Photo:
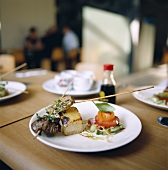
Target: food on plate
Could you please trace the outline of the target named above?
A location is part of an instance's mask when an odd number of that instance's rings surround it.
[[[150,98],[148,99],[154,103],[165,106],[168,106],[168,86],[163,92],[156,94],[155,94]]]
[[[43,116],[39,116],[37,112],[37,120],[34,121],[31,125],[32,130],[37,134],[41,134],[41,132],[45,133],[48,136],[54,136],[58,133],[60,132],[66,136],[76,134],[80,134],[83,136],[87,137],[101,135],[107,136],[108,135],[115,134],[119,132],[124,129],[121,122],[120,121],[119,117],[115,115],[114,110],[115,110],[113,106],[107,103],[95,103],[93,102],[96,107],[98,108],[98,112],[94,118],[91,118],[86,121],[81,119],[82,118],[77,108],[73,106],[74,100],[69,96],[65,96],[67,97],[62,97],[54,102],[55,103],[46,108],[46,112]]]
[[[93,132],[96,135],[108,135],[115,134],[119,132],[124,129],[122,123],[120,121],[119,117],[115,115],[114,110],[116,109],[113,106],[107,103],[95,103],[99,110],[95,118],[92,118],[88,119],[88,123],[87,126],[86,131],[89,137]],[[86,135],[87,137],[86,133],[82,133]]]
[[[8,90],[6,88],[7,82],[3,83],[0,82],[0,97],[3,97],[9,94]]]
[[[66,90],[69,85],[72,81],[74,77],[77,73],[77,71],[75,70],[66,70],[62,71],[58,74],[54,76],[54,84],[57,89],[62,90]],[[73,87],[72,84],[69,88],[70,91]]]
[[[70,107],[73,105],[74,101],[70,96],[65,96],[67,97],[63,97],[54,102],[54,104],[53,104],[47,108],[46,109],[46,114],[41,117],[37,114],[37,120],[34,121],[31,126],[33,131],[36,133],[43,132],[48,136],[53,136],[57,134],[58,132],[62,132],[65,135],[70,135],[82,132],[84,130],[81,116],[76,107]]]
[[[69,76],[65,77],[61,76],[63,75],[56,75],[54,78],[55,87],[59,89],[65,90],[71,82],[73,78],[71,76],[67,77]],[[71,85],[70,90],[72,87]]]
[[[65,70],[54,76],[54,84],[55,88],[59,90],[63,90],[63,91],[67,89],[68,87],[68,90],[83,91],[88,91],[92,88],[95,77],[93,72],[89,71],[78,72],[75,70]]]
[[[76,107],[71,107],[67,109],[63,114],[62,119],[61,117],[62,123],[61,130],[63,133],[63,134],[67,136],[68,135],[77,134],[81,133],[84,129],[84,128],[81,115],[80,114]]]

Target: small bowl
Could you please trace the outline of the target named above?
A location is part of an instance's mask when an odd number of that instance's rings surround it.
[[[92,88],[93,82],[94,81],[92,76],[91,76],[87,74],[82,73],[78,73],[74,78],[73,85],[74,90],[79,91],[88,91]]]
[[[65,75],[63,76],[60,74],[56,75],[54,78],[54,82],[56,89],[63,90],[65,91],[68,87],[70,83],[73,79],[73,76],[69,75]],[[73,86],[71,85],[69,88],[69,90],[71,90]]]
[[[75,76],[79,73],[75,70],[68,69],[70,70],[65,70],[60,72],[60,75],[64,76],[68,75],[73,76]]]

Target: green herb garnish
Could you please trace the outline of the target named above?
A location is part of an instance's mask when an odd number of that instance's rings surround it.
[[[112,112],[116,109],[114,107],[109,104],[105,102],[101,103],[95,103],[93,102],[97,107],[100,111],[105,112]]]

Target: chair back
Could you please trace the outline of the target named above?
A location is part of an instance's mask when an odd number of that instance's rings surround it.
[[[15,57],[13,55],[7,54],[1,54],[0,57],[0,73],[5,73],[15,68]]]
[[[96,80],[100,80],[100,82],[103,78],[103,65],[96,63],[92,63],[80,62],[75,65],[75,70],[80,71],[78,72],[85,71],[91,71],[95,74],[95,78]]]
[[[24,53],[22,49],[17,49],[13,50],[11,54],[15,57],[16,66],[17,65],[18,65],[22,64],[26,62],[25,59]]]
[[[54,48],[52,51],[51,58],[53,61],[62,60],[64,59],[64,54],[62,48]]]
[[[79,50],[77,49],[73,49],[69,51],[68,57],[71,59],[76,59],[77,58],[79,54]]]

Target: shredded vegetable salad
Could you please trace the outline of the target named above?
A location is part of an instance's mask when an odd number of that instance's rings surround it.
[[[148,100],[156,104],[164,106],[168,106],[168,92],[162,92],[164,93],[155,94],[150,98]]]
[[[8,82],[2,83],[0,81],[0,97],[4,97],[4,96],[8,95],[8,91],[5,86],[6,86]]]
[[[88,119],[86,124],[85,131],[81,133],[81,135],[86,137],[91,138],[95,140],[102,140],[106,139],[112,135],[118,133],[124,129],[124,128],[121,122],[120,121],[119,117],[115,116],[114,112],[115,108],[107,103],[95,103],[99,110],[95,118],[92,118]]]

